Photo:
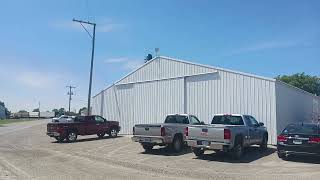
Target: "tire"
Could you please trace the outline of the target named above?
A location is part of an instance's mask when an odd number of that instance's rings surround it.
[[[76,141],[77,139],[77,133],[74,131],[69,131],[67,135],[67,139],[66,137],[67,141],[67,142],[71,143]]]
[[[101,132],[103,133],[99,133],[96,135],[100,138],[103,138],[105,136],[105,132]]]
[[[204,154],[204,150],[200,148],[193,148],[193,150],[192,148],[193,152],[195,155],[196,156],[198,157],[203,155]]]
[[[287,160],[289,158],[283,153],[277,152],[278,157],[283,160]]]
[[[151,144],[142,144],[142,148],[143,147],[145,151],[149,151],[153,149],[153,145]]]
[[[176,152],[181,152],[182,150],[183,145],[182,140],[182,138],[178,136],[176,136],[173,141],[172,144],[172,149]]]
[[[114,128],[112,128],[109,133],[109,137],[113,138],[117,137],[118,133],[118,131]]]
[[[268,137],[265,135],[264,135],[263,139],[259,147],[261,151],[263,151],[267,150]]]
[[[232,159],[234,159],[238,160],[242,157],[243,153],[243,146],[242,141],[238,138],[237,138],[234,146],[232,150],[231,151],[231,155]]]
[[[58,142],[60,143],[64,141],[65,138],[58,136],[59,137],[54,137],[57,141]]]

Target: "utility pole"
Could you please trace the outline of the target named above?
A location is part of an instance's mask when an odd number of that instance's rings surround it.
[[[74,95],[72,91],[72,89],[77,88],[75,87],[74,87],[70,85],[65,87],[69,88],[69,92],[67,93],[69,96],[69,106],[68,110],[70,110],[67,112],[70,112],[71,100],[72,100],[71,96]]]
[[[40,119],[40,100],[38,103],[38,111],[39,109],[38,119]]]
[[[88,21],[85,21],[73,19],[73,21],[80,23],[81,25],[91,38],[92,40],[92,46],[91,61],[90,74],[89,85],[88,100],[87,111],[87,115],[90,115],[91,113],[90,105],[91,99],[91,93],[92,81],[93,65],[94,56],[95,42],[95,32],[96,24]],[[93,35],[91,35],[87,29],[86,29],[84,25],[83,27],[83,22],[85,24],[92,25],[93,27]]]

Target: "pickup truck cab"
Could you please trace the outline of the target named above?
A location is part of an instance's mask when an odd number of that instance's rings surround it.
[[[238,159],[241,158],[243,152],[243,148],[253,145],[260,145],[260,148],[263,150],[267,149],[268,133],[263,123],[258,123],[256,119],[252,116],[248,115],[232,114],[216,114],[212,120],[211,125],[192,125],[188,127],[187,137],[187,141],[188,145],[192,147],[193,151],[196,156],[201,156],[205,150],[209,150],[229,152],[234,159]]]
[[[71,116],[63,115],[57,118],[52,118],[52,122],[72,122],[75,118],[75,116]]]
[[[132,141],[139,142],[146,151],[151,150],[155,145],[164,146],[171,146],[175,152],[180,152],[184,144],[186,144],[185,139],[186,141],[186,134],[188,125],[198,125],[202,124],[196,116],[187,114],[170,114],[166,116],[164,123],[156,124],[138,124],[133,127],[133,134]]]
[[[97,134],[99,138],[102,138],[105,134],[109,134],[110,137],[117,137],[117,135],[120,130],[119,122],[115,121],[111,121],[107,120],[100,116],[93,115],[91,116],[78,116],[74,118],[74,121],[70,122],[60,122],[48,123],[47,126],[47,135],[51,137],[53,137],[59,142],[63,142],[66,138],[67,142],[72,142],[76,141],[78,135],[90,135]]]

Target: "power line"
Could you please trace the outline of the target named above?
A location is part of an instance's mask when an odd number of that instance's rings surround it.
[[[72,95],[74,95],[73,91],[71,90],[77,88],[75,87],[70,85],[65,87],[69,88],[69,92],[66,94],[69,95],[69,105],[68,109],[69,111],[67,112],[70,112],[71,101],[72,99]]]

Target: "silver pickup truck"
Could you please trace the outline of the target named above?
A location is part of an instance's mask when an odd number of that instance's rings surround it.
[[[188,127],[187,140],[188,146],[191,146],[195,155],[200,157],[204,152],[205,150],[209,150],[229,152],[234,159],[238,159],[241,158],[243,152],[243,148],[252,145],[260,145],[261,150],[267,149],[268,133],[263,123],[258,123],[255,118],[249,115],[232,114],[226,115],[220,114],[216,114],[212,120],[211,125],[192,125]]]
[[[157,124],[138,124],[133,127],[133,135],[132,140],[135,142],[139,142],[143,147],[147,151],[152,149],[155,145],[164,146],[168,145],[172,147],[174,151],[181,152],[183,145],[187,143],[185,142],[187,129],[188,125],[200,125],[205,123],[199,121],[197,117],[193,115],[183,114],[168,114],[164,122],[165,123]]]

